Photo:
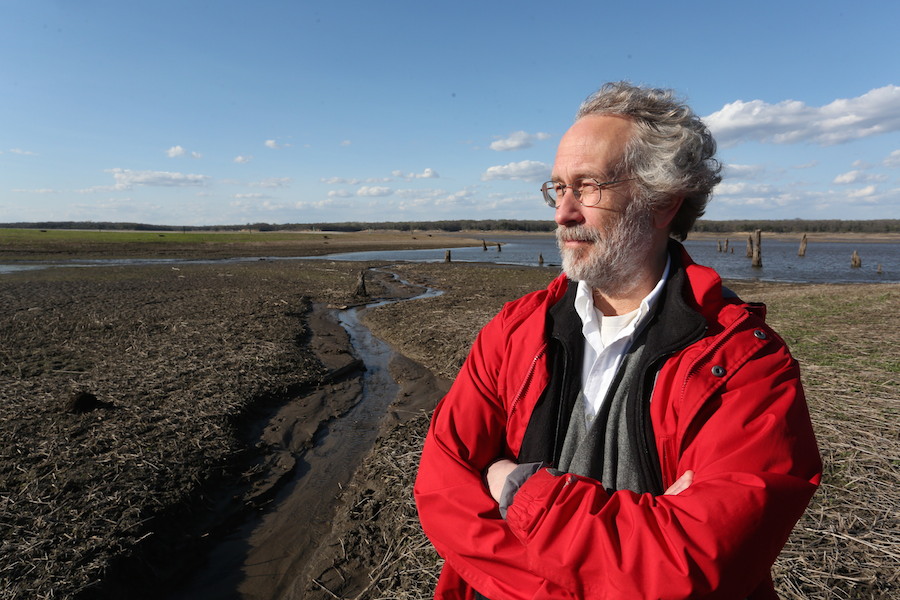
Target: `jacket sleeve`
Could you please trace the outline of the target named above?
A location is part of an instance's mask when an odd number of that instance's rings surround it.
[[[466,361],[448,393],[436,408],[424,446],[414,491],[422,528],[446,562],[437,598],[467,598],[466,583],[491,599],[560,598],[575,598],[567,589],[573,582],[562,582],[552,574],[537,574],[528,567],[529,557],[526,545],[518,538],[500,517],[498,506],[483,485],[482,471],[492,460],[508,454],[505,443],[507,411],[498,388],[501,357],[503,352],[503,312],[479,333]],[[446,586],[446,579],[455,582]]]
[[[557,477],[545,470],[535,475],[520,489],[507,513],[509,527],[526,549],[528,568],[538,575],[552,575],[577,582],[576,594],[591,598],[747,598],[762,583],[819,482],[821,465],[795,362],[780,343],[747,361],[737,374],[699,403],[684,398],[677,435],[665,455],[676,456],[673,473],[696,472],[692,485],[677,496],[654,496],[623,491],[608,494],[598,481],[567,474]],[[703,393],[699,387],[665,390],[670,394]],[[654,394],[654,402],[667,402]]]

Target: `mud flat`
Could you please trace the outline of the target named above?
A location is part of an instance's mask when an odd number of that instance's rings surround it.
[[[322,261],[261,261],[237,264],[61,269],[4,275],[0,282],[0,496],[0,598],[69,598],[166,597],[186,573],[196,572],[211,541],[252,512],[265,511],[282,490],[322,423],[346,411],[360,374],[344,332],[328,319],[328,306],[353,305],[358,272],[371,265]],[[898,595],[900,508],[898,466],[898,325],[889,316],[900,312],[900,285],[815,286],[729,283],[745,299],[769,303],[770,320],[790,344],[803,367],[815,425],[826,464],[825,482],[775,567],[779,591],[784,598],[878,598]],[[548,269],[455,264],[391,266],[404,280],[445,290],[442,296],[368,311],[363,320],[402,354],[389,365],[402,390],[381,424],[373,451],[358,464],[347,464],[343,488],[328,501],[333,512],[326,531],[310,529],[302,514],[277,526],[311,531],[303,564],[289,564],[287,578],[259,571],[244,579],[239,598],[428,598],[441,563],[418,528],[411,496],[412,481],[431,406],[458,369],[477,330],[508,300],[545,284],[555,274]],[[370,296],[412,295],[392,279],[373,276],[366,281]],[[267,549],[277,556],[284,542],[272,541]]]
[[[0,561],[0,598],[157,597],[194,565],[191,561],[223,527],[270,502],[323,423],[346,412],[355,400],[360,370],[343,330],[329,318],[328,305],[346,305],[360,300],[352,295],[361,265],[311,261],[260,261],[245,264],[101,268],[63,268],[4,275],[0,289],[0,407],[0,517],[4,526]],[[411,293],[387,278],[370,277],[366,284],[371,295],[398,296]],[[286,404],[289,412],[264,432],[258,428]]]

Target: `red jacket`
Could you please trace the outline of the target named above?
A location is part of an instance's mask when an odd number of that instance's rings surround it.
[[[553,599],[776,598],[769,571],[791,530],[804,511],[820,479],[821,465],[796,364],[782,340],[764,323],[764,308],[724,298],[720,279],[713,270],[692,263],[683,249],[681,258],[688,279],[682,297],[707,320],[707,335],[672,355],[660,368],[651,396],[650,415],[665,488],[687,470],[696,472],[692,485],[677,496],[656,496],[623,490],[608,494],[599,481],[569,474],[558,476],[545,469],[532,476],[518,491],[504,521],[482,481],[482,470],[497,457],[516,457],[533,409],[548,382],[546,313],[565,293],[568,283],[563,275],[546,288],[510,303],[480,332],[451,390],[436,408],[424,447],[414,492],[423,529],[445,561],[435,598],[450,599],[474,598],[474,589],[492,600]]]

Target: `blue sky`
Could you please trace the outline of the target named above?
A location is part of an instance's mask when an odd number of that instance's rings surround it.
[[[708,123],[718,139],[726,173],[705,218],[900,218],[900,5],[878,1],[641,2],[419,1],[237,2],[229,1],[0,0],[0,222],[84,220],[184,225],[515,218],[552,220],[538,187],[548,177],[557,144],[581,101],[605,81],[622,80],[676,89]]]

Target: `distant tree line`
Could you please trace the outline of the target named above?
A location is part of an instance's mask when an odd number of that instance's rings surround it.
[[[224,232],[245,231],[331,231],[354,232],[369,230],[413,231],[426,230],[457,232],[469,230],[480,231],[553,232],[557,225],[551,220],[534,221],[524,220],[499,219],[495,220],[455,220],[416,222],[362,222],[281,224],[257,223],[238,225],[196,226],[180,226],[109,222],[74,222],[0,223],[0,228],[107,230],[112,231],[220,231]],[[693,230],[700,232],[722,233],[761,230],[774,233],[811,233],[815,232],[834,233],[900,233],[900,219],[852,220],[818,220],[787,219],[783,220],[731,220],[723,221],[699,220]]]
[[[785,220],[735,220],[721,221],[699,220],[695,226],[694,231],[702,232],[723,233],[735,231],[753,231],[759,229],[766,232],[775,233],[846,233],[850,232],[859,233],[895,233],[900,232],[900,219],[852,220],[815,220],[787,219]]]

